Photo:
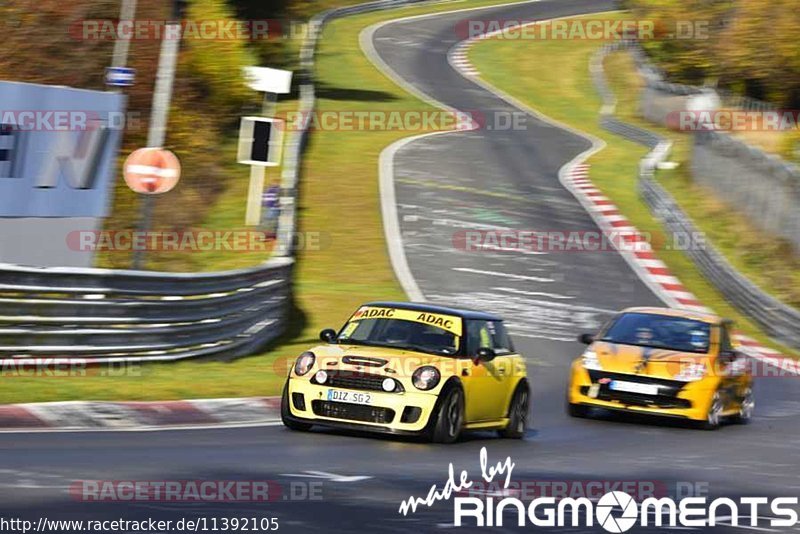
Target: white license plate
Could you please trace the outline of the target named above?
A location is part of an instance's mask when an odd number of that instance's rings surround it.
[[[659,391],[657,385],[645,384],[623,381],[615,380],[609,383],[609,387],[611,390],[634,393],[649,395],[658,395]]]
[[[331,389],[328,389],[327,394],[327,400],[330,401],[342,402],[366,405],[370,405],[372,400],[370,393],[355,392]]]

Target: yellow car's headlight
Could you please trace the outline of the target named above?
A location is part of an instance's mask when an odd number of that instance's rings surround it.
[[[582,364],[585,369],[592,370],[602,370],[602,367],[599,361],[598,357],[596,353],[593,349],[587,349],[582,356]]]
[[[315,357],[314,353],[306,351],[301,354],[296,361],[294,368],[295,374],[298,376],[302,376],[308,373],[313,366],[315,362]]]
[[[680,371],[673,378],[678,381],[689,382],[698,381],[702,379],[706,376],[707,369],[705,363],[687,363],[682,365]]]
[[[435,367],[429,366],[423,366],[414,371],[412,378],[412,383],[416,388],[424,391],[432,389],[439,383],[441,376],[439,372]]]

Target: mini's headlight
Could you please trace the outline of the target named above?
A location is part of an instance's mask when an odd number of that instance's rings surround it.
[[[382,385],[382,389],[387,392],[391,392],[395,390],[396,386],[395,380],[391,378],[387,378],[383,380]]]
[[[315,375],[315,379],[317,383],[322,384],[323,384],[327,381],[328,377],[328,376],[327,372],[323,370],[319,370]]]
[[[707,369],[705,363],[686,363],[681,365],[680,371],[674,377],[675,380],[686,382],[691,382],[700,380],[705,377]]]
[[[600,363],[597,355],[595,351],[591,349],[587,349],[582,356],[582,364],[585,369],[594,370],[602,370],[602,367]]]
[[[308,373],[313,366],[315,361],[315,355],[311,352],[303,352],[296,361],[294,368],[295,374],[298,376],[302,376]]]
[[[417,369],[412,376],[412,383],[417,389],[424,390],[429,390],[434,388],[440,382],[440,373],[435,367],[429,366],[424,366]]]

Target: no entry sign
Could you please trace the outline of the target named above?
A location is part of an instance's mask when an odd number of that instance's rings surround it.
[[[128,186],[135,192],[145,194],[161,194],[172,190],[179,181],[181,170],[180,161],[171,151],[161,148],[143,148],[133,152],[126,160],[124,167],[124,178]]]

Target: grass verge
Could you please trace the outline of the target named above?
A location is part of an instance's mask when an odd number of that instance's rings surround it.
[[[637,189],[637,167],[647,149],[604,130],[599,125],[600,100],[591,81],[588,66],[591,56],[602,43],[597,41],[575,40],[568,41],[498,40],[491,39],[480,42],[471,49],[471,59],[485,80],[545,114],[604,140],[608,147],[590,159],[592,180],[620,209],[623,214],[641,231],[651,235],[659,256],[676,276],[705,304],[719,313],[736,321],[742,331],[775,349],[797,357],[797,353],[773,342],[753,323],[733,308],[696,268],[689,258],[679,251],[664,249],[669,240],[662,227],[639,197]],[[638,91],[629,85],[630,76],[611,68],[611,81],[619,100],[619,109],[635,110]],[[717,221],[707,218],[701,228],[705,230],[720,224],[719,230],[728,231]],[[624,14],[604,14],[604,18],[625,18]],[[681,147],[676,146],[678,157],[684,157]],[[688,191],[677,199],[684,201]],[[681,187],[670,187],[671,192]]]

